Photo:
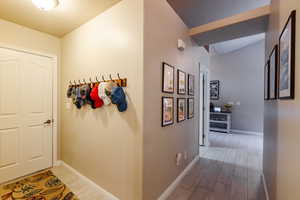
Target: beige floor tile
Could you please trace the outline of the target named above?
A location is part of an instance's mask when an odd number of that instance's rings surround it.
[[[51,169],[54,174],[63,182],[77,195],[80,200],[111,200],[113,199],[109,196],[105,194],[100,190],[84,180],[80,177],[78,176],[70,170],[62,165],[61,166],[55,167]]]
[[[173,194],[166,199],[168,200],[188,200],[192,192],[193,191],[186,190],[182,188],[180,187],[181,186],[177,187],[173,193],[171,193]]]
[[[180,198],[186,199],[186,191],[193,191],[188,200],[265,200],[263,186],[261,180],[262,153],[262,137],[252,135],[230,134],[212,133],[210,136],[210,141],[211,145],[208,147],[200,147],[200,158],[192,170],[185,177],[179,185],[185,190],[178,189],[170,196],[169,200]]]

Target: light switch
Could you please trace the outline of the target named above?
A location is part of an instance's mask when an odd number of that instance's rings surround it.
[[[184,155],[184,160],[187,160],[188,158],[188,154],[185,150]]]
[[[180,154],[179,152],[177,155],[176,153],[176,166],[179,166],[181,162],[182,156],[181,152]]]

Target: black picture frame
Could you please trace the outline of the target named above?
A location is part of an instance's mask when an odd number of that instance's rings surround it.
[[[190,74],[188,74],[188,95],[193,96],[194,96],[195,86],[195,79],[194,75]]]
[[[187,116],[187,107],[186,98],[177,98],[177,122],[179,123],[185,121]],[[184,111],[183,115],[184,119],[181,119],[179,118],[180,114],[179,116],[180,106],[179,108],[180,104],[180,101],[184,101]]]
[[[161,118],[162,116],[161,121],[161,126],[164,127],[168,126],[173,125],[175,120],[174,119],[174,99],[173,97],[169,97],[163,96],[162,99],[162,109],[161,114],[162,112]],[[164,110],[165,106],[165,101],[163,100],[167,99],[172,100],[172,112],[170,113],[171,115],[172,120],[169,121],[171,122],[165,123],[165,108]]]
[[[211,81],[210,82],[210,100],[219,100],[220,98],[220,81],[218,80],[213,80]]]
[[[276,100],[278,96],[278,45],[276,44],[274,48],[273,48],[269,57],[269,77],[268,94],[269,92],[268,99],[271,100]]]
[[[163,62],[162,65],[162,92],[165,93],[173,94],[175,89],[174,90],[175,86],[174,82],[175,78],[175,71],[174,67],[169,64],[165,62]],[[170,90],[166,90],[167,85],[166,87],[165,83],[167,74],[166,72],[167,68],[172,70],[172,89]]]
[[[269,67],[270,69],[270,61],[268,60],[264,67],[264,100],[269,100],[269,82],[270,84],[269,79],[270,75],[269,71],[270,73]]]
[[[194,118],[194,111],[195,103],[194,98],[188,98],[187,101],[187,119],[191,119]],[[191,101],[193,106],[191,107],[190,105]]]
[[[282,100],[294,99],[295,97],[295,67],[296,33],[296,12],[295,10],[291,12],[291,13],[280,35],[279,40],[279,63],[278,72],[279,76],[278,81],[278,98]],[[286,41],[284,40],[289,39]]]
[[[186,88],[187,90],[186,85],[186,72],[183,71],[178,69],[177,72],[177,94],[181,95],[185,95],[186,93]],[[181,82],[180,78],[180,75],[181,73],[184,74],[184,92],[181,92],[180,89],[180,83],[181,85],[180,80]]]

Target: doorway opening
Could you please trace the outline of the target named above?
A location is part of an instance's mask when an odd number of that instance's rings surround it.
[[[199,130],[200,159],[200,163],[208,164],[207,168],[214,168],[214,174],[218,174],[217,183],[225,185],[229,182],[241,185],[241,192],[250,194],[247,199],[257,199],[264,196],[263,183],[261,175],[262,171],[263,137],[263,124],[265,77],[264,78],[265,58],[265,41],[264,34],[261,34],[239,39],[210,45],[211,60],[209,68],[200,67],[200,98],[199,102],[200,112]]]

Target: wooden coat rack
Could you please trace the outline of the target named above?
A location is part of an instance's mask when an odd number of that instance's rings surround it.
[[[92,80],[91,76],[89,79],[89,83],[84,79],[83,78],[81,83],[81,79],[80,81],[79,79],[77,83],[74,79],[73,83],[72,81],[69,81],[70,86],[80,86],[86,84],[95,84],[103,82],[107,82],[112,81],[118,85],[118,86],[123,87],[127,87],[127,78],[121,78],[119,74],[120,73],[117,73],[118,79],[113,79],[111,73],[109,76],[110,79],[108,80],[105,79],[103,75],[102,76],[102,80],[98,80],[98,78],[96,75],[95,80],[96,81],[92,81]]]

